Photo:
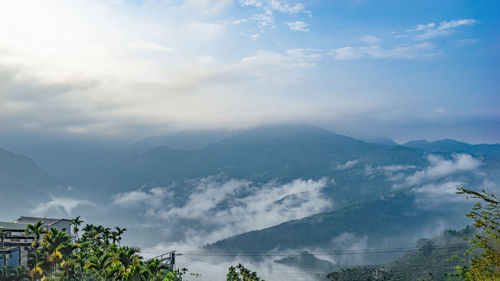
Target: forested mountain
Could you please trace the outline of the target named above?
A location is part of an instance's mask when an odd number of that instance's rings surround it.
[[[419,140],[411,141],[404,144],[404,146],[421,149],[430,152],[439,152],[472,153],[478,155],[484,154],[485,155],[490,154],[494,151],[496,155],[500,150],[500,145],[496,144],[485,144],[473,145],[466,143],[457,141],[450,139],[446,139],[442,140],[434,141]]]
[[[456,228],[465,226],[463,212],[468,208],[454,197],[455,188],[459,185],[480,187],[493,185],[500,174],[499,145],[471,145],[449,141],[431,143],[419,141],[403,145],[369,143],[304,124],[260,127],[227,135],[223,132],[199,132],[147,139],[131,145],[90,144],[80,143],[62,145],[34,146],[28,151],[53,174],[59,175],[74,188],[67,197],[78,198],[75,205],[90,204],[104,208],[114,219],[129,223],[130,235],[142,241],[144,229],[136,225],[145,225],[155,230],[146,234],[151,244],[166,241],[198,241],[198,247],[210,242],[209,249],[243,251],[253,250],[268,251],[275,249],[305,250],[328,246],[334,249],[342,249],[361,243],[360,247],[368,249],[389,243],[406,247],[420,237],[430,235],[443,228]],[[7,173],[11,176],[25,172],[19,194],[11,194],[8,198],[26,199],[33,188],[63,183],[44,172],[34,173],[45,178],[35,179],[31,171],[37,166],[23,157],[30,165]],[[60,205],[66,198],[57,198],[56,202],[45,202],[47,206],[61,209]],[[16,180],[3,177],[2,181],[9,186],[9,190],[15,190]],[[69,216],[67,207],[57,214]],[[86,210],[89,216],[100,217],[94,212]],[[168,231],[169,225],[175,225],[177,231]],[[182,149],[178,147],[183,143],[187,146]],[[52,195],[44,190],[44,196]]]
[[[339,189],[348,188],[353,196],[348,196],[351,201],[367,194],[366,198],[386,190],[386,186],[381,186],[382,179],[374,176],[369,184],[360,178],[360,174],[365,174],[365,165],[376,167],[391,165],[422,167],[428,163],[421,152],[401,146],[391,147],[367,143],[317,128],[306,126],[281,126],[263,127],[247,131],[205,146],[197,150],[184,150],[161,146],[144,152],[136,153],[90,176],[85,186],[101,186],[110,193],[133,189],[145,184],[153,186],[165,186],[188,179],[217,175],[222,175],[228,178],[246,179],[256,182],[265,182],[273,180],[315,179],[332,176],[338,182]],[[353,188],[358,192],[354,195]]]
[[[303,251],[298,254],[285,257],[274,261],[275,263],[282,264],[297,268],[303,271],[312,275],[316,275],[320,276],[325,274],[325,272],[329,272],[336,268],[337,266],[327,260],[321,259],[306,251]]]
[[[415,200],[416,196],[411,192],[399,192],[390,195],[384,196],[370,202],[361,203],[334,211],[287,222],[265,229],[252,231],[215,242],[206,246],[208,250],[242,251],[270,251],[274,250],[326,248],[330,250],[343,250],[350,247],[357,242],[363,241],[362,247],[366,249],[375,249],[383,247],[407,247],[408,237],[416,238],[427,233],[431,232],[445,222],[452,227],[462,226],[466,221],[464,214],[469,206],[460,204],[448,204],[444,202],[429,208]]]
[[[339,269],[327,275],[329,280],[341,281],[362,280],[372,280],[374,272],[382,272],[377,280],[386,281],[411,281],[432,280],[437,281],[452,280],[462,280],[458,278],[454,279],[452,274],[456,272],[454,267],[462,264],[456,259],[452,259],[453,256],[463,257],[464,252],[469,248],[468,240],[473,236],[476,230],[469,226],[459,231],[449,230],[444,230],[441,234],[430,239],[422,239],[418,240],[416,249],[408,251],[402,256],[386,264],[382,264],[366,266],[359,266]],[[368,276],[372,274],[371,278]]]
[[[132,150],[138,152],[142,152],[161,146],[167,146],[175,149],[194,150],[200,149],[209,144],[214,143],[237,133],[224,130],[194,130],[192,131],[184,131],[173,133],[167,135],[151,136],[147,137],[135,142],[131,146]]]

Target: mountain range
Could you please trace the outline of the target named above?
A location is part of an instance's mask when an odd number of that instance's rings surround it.
[[[25,156],[14,153],[0,148],[0,210],[2,213],[13,212],[13,210],[22,211],[22,206],[29,206],[31,201],[42,198],[47,198],[47,193],[64,185],[62,180],[48,173],[42,169],[31,159]]]
[[[412,245],[419,237],[431,235],[444,228],[460,228],[467,223],[464,212],[470,205],[454,196],[454,188],[459,185],[497,190],[495,183],[500,179],[500,145],[473,145],[452,140],[434,141],[413,141],[399,145],[386,140],[375,143],[366,142],[318,128],[304,125],[282,125],[261,127],[237,132],[221,131],[200,131],[145,138],[130,145],[96,144],[80,142],[45,143],[16,148],[15,153],[0,149],[0,209],[3,213],[15,205],[29,207],[60,194],[79,197],[96,203],[100,212],[107,210],[128,224],[133,242],[146,243],[140,236],[148,226],[148,239],[154,243],[162,241],[188,241],[187,234],[200,233],[199,237],[207,237],[205,251],[270,251],[280,249],[306,250],[321,247],[340,249],[357,246],[367,249],[388,245],[399,246]],[[307,186],[297,191],[287,192],[299,180],[320,184],[312,192]],[[237,210],[243,221],[234,220],[228,225],[224,220]],[[263,210],[256,210],[252,207],[263,200],[268,200]],[[87,216],[100,219],[101,215],[87,208]],[[163,225],[175,225],[178,231],[168,231]],[[70,217],[69,208],[64,208],[62,215]],[[118,198],[127,203],[126,208],[118,204]],[[260,222],[274,216],[278,218],[265,223]],[[207,235],[219,231],[220,235]]]

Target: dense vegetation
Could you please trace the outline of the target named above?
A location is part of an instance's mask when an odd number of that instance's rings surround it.
[[[381,196],[375,200],[364,202],[330,212],[315,215],[297,220],[290,221],[261,230],[256,230],[220,240],[212,244],[207,245],[207,249],[231,251],[270,251],[274,249],[285,249],[315,247],[327,247],[332,250],[341,250],[345,245],[338,245],[338,248],[332,248],[332,240],[345,233],[349,233],[357,237],[369,236],[368,246],[379,249],[384,242],[388,248],[402,247],[406,246],[407,237],[415,236],[415,234],[446,216],[446,212],[462,214],[466,211],[467,205],[463,204],[451,204],[429,208],[422,208],[417,204],[415,194],[409,191],[401,191],[385,196]],[[452,218],[446,217],[448,225],[462,225],[466,220],[458,215]],[[386,261],[394,259],[389,254]],[[390,242],[387,233],[391,233]]]
[[[369,280],[392,281],[400,280],[417,281],[431,279],[435,281],[454,280],[462,280],[451,274],[460,263],[456,260],[452,261],[448,260],[454,255],[462,254],[467,249],[467,245],[464,240],[469,239],[474,235],[475,231],[474,227],[468,227],[460,231],[447,230],[432,239],[420,239],[417,243],[419,248],[409,251],[404,255],[394,261],[384,265],[377,266],[373,265],[344,268],[338,271],[331,272],[327,276],[328,280],[343,281],[358,281]]]
[[[413,280],[417,281],[430,280],[436,281],[461,280],[471,281],[482,280],[500,280],[500,203],[495,196],[484,191],[480,192],[459,188],[459,194],[466,194],[475,199],[480,200],[466,216],[473,219],[473,227],[468,227],[461,231],[445,231],[440,236],[433,239],[422,239],[418,241],[419,247],[417,251],[410,251],[400,258],[388,264],[381,266],[359,266],[347,268],[332,272],[327,275],[328,279],[334,281],[362,281],[377,280],[382,281]],[[464,240],[469,240],[470,245],[464,244]]]
[[[45,281],[54,280],[62,281],[71,280],[121,280],[134,281],[144,280],[173,281],[180,280],[181,272],[173,270],[158,259],[144,260],[139,254],[140,250],[134,247],[120,246],[121,236],[125,230],[117,227],[113,230],[104,227],[87,224],[83,229],[82,236],[78,237],[79,227],[82,222],[78,217],[73,220],[73,230],[76,236],[72,237],[54,228],[45,229],[41,222],[26,227],[26,234],[35,238],[32,244],[33,252],[29,261],[29,271],[21,268],[13,270],[2,269],[0,276],[0,280],[41,280]]]
[[[241,264],[240,263],[237,267],[231,266],[228,271],[227,277],[227,281],[265,281],[259,277],[258,276],[256,272],[252,272],[252,271],[246,268]]]
[[[460,276],[466,281],[483,280],[500,280],[500,202],[494,195],[484,191],[480,192],[459,188],[459,194],[465,194],[474,199],[480,200],[474,206],[471,212],[466,215],[473,220],[473,226],[480,231],[470,241],[472,247],[464,253],[465,258],[459,260],[465,264],[457,267]]]
[[[28,224],[25,230],[26,235],[34,238],[32,245],[33,251],[30,256],[29,269],[21,268],[10,268],[4,267],[0,269],[0,281],[27,281],[31,280],[56,281],[90,280],[95,281],[180,281],[187,270],[174,270],[171,266],[164,263],[159,259],[152,259],[145,261],[139,254],[141,249],[134,247],[120,246],[121,236],[127,229],[117,227],[113,230],[109,228],[87,224],[83,229],[82,235],[78,238],[79,228],[83,221],[77,216],[72,222],[75,237],[71,237],[55,228],[45,229],[42,222],[34,224]],[[228,269],[227,281],[265,281],[239,263],[236,267],[232,266]]]

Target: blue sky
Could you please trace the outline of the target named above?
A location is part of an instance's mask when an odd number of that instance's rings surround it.
[[[39,134],[121,138],[131,139],[179,130],[205,128],[244,128],[270,123],[295,122],[312,124],[357,137],[388,136],[396,140],[453,138],[473,142],[500,142],[499,46],[499,20],[500,4],[496,1],[401,1],[349,0],[311,1],[259,0],[108,0],[72,1],[52,0],[41,3],[21,0],[0,2],[0,78],[0,131],[6,134]]]

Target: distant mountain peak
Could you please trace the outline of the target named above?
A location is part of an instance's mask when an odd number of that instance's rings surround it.
[[[242,132],[236,135],[223,140],[220,142],[231,143],[254,143],[281,140],[306,140],[322,141],[327,140],[331,141],[333,140],[345,142],[352,142],[363,143],[363,142],[350,137],[338,134],[328,130],[312,126],[300,124],[282,124],[278,125],[269,125],[256,127]]]
[[[458,141],[451,139],[443,139],[435,141],[421,140],[416,140],[407,142],[404,146],[425,150],[431,152],[466,152],[470,150],[473,146],[473,145],[463,142]]]

